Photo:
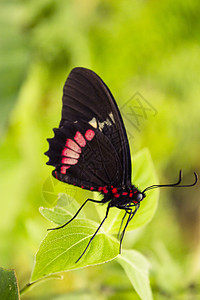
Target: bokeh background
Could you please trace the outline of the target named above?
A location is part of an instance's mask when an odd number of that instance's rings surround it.
[[[89,67],[101,76],[110,88],[123,111],[123,115],[130,141],[132,154],[145,147],[150,150],[160,182],[167,183],[177,181],[179,168],[184,170],[184,183],[193,182],[193,171],[200,171],[200,161],[199,156],[200,140],[200,3],[196,0],[145,0],[104,1],[100,0],[70,1],[38,0],[32,1],[2,0],[0,6],[0,126],[0,198],[0,263],[2,267],[16,269],[21,287],[29,281],[36,251],[50,224],[39,213],[39,206],[50,206],[54,204],[58,192],[64,191],[73,194],[77,191],[51,180],[51,168],[45,165],[47,159],[43,154],[48,148],[46,138],[53,136],[52,128],[58,126],[60,120],[62,89],[66,78],[72,68],[78,66]],[[150,280],[155,299],[199,299],[200,290],[200,213],[199,184],[193,188],[183,189],[161,189],[159,205],[155,216],[151,222],[144,228],[128,234],[125,243],[144,254],[151,262]],[[25,295],[23,299],[138,299],[121,267],[113,262],[103,265],[66,273],[63,281],[53,280],[41,284]],[[142,102],[143,109],[135,107],[134,112],[137,116],[129,114],[129,105],[124,112],[123,107],[137,93],[136,101],[135,106]]]

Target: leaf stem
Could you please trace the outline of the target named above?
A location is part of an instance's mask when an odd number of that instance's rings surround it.
[[[20,290],[20,294],[21,296],[28,291],[35,282],[30,282],[32,283],[28,283]]]
[[[20,295],[22,295],[27,292],[30,288],[32,288],[33,285],[36,285],[43,281],[45,281],[51,279],[63,279],[63,276],[62,275],[58,275],[52,274],[53,275],[46,276],[36,280],[32,282],[26,284],[20,291]]]

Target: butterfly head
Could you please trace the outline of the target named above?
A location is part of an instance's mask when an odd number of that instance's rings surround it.
[[[138,191],[135,193],[134,192],[133,198],[133,202],[137,202],[138,203],[142,201],[146,196],[145,193]]]

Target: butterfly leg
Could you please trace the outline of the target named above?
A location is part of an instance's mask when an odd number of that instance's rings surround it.
[[[125,213],[122,219],[119,230],[117,237],[119,240],[121,231],[123,224],[123,223],[127,214],[129,214],[133,211],[132,210],[127,208],[123,206],[122,207],[118,206],[119,209],[121,209],[125,210]]]
[[[121,221],[120,227],[118,233],[117,237],[119,240],[121,231],[123,224],[124,220],[127,214],[127,211],[125,211],[125,213]]]
[[[120,241],[119,253],[121,253],[121,249],[123,237],[124,237],[125,231],[131,219],[131,213],[130,213],[127,220],[124,228],[121,234]]]
[[[135,211],[134,209],[133,213],[131,209],[130,212],[126,212],[129,213],[129,216],[126,223],[121,235],[120,240],[120,248],[119,253],[121,253],[121,249],[122,243],[126,229],[129,223],[132,219],[136,213],[139,208],[140,205],[139,204],[135,206]]]
[[[87,199],[81,206],[75,214],[69,221],[62,225],[58,227],[46,229],[49,231],[50,230],[55,230],[60,229],[66,226],[67,225],[76,218],[76,217],[85,205],[86,203],[90,201],[91,202],[97,203],[101,203],[102,202],[97,200],[91,199]]]
[[[133,213],[132,213],[130,221],[131,221],[134,216],[139,208],[140,206],[139,202],[136,206],[136,207]]]
[[[105,221],[107,217],[109,212],[110,206],[108,205],[106,212],[106,214],[104,218],[101,222],[99,226],[89,241],[85,249],[81,255],[76,262],[76,263],[80,260],[87,250],[89,246],[99,230],[100,230],[101,227]]]

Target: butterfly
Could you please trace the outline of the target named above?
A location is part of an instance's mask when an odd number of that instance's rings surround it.
[[[87,199],[80,207],[74,216],[66,223],[59,227],[49,229],[52,230],[62,228],[73,221],[87,202],[102,203],[106,203],[107,207],[105,216],[89,241],[86,247],[76,262],[80,260],[87,250],[95,236],[107,218],[111,208],[115,207],[125,212],[121,222],[119,233],[120,253],[123,238],[127,227],[129,223],[133,218],[140,206],[141,201],[146,197],[146,192],[150,189],[167,186],[192,186],[196,184],[197,180],[197,175],[194,171],[195,177],[195,183],[188,185],[180,185],[181,179],[181,172],[180,170],[178,182],[168,185],[152,185],[141,191],[131,183],[131,160],[128,140],[124,124],[119,110],[114,98],[109,89],[99,76],[91,70],[85,68],[77,67],[71,71],[64,85],[62,103],[62,117],[58,128],[53,129],[54,133],[54,138],[48,139],[49,145],[49,150],[45,153],[49,158],[47,164],[56,167],[52,174],[56,179],[81,188],[98,192],[102,195],[102,200]]]

